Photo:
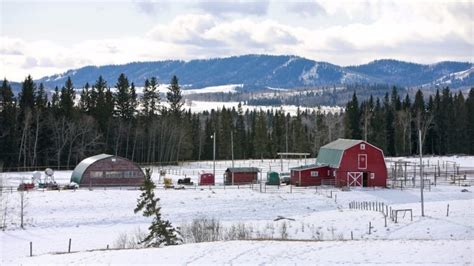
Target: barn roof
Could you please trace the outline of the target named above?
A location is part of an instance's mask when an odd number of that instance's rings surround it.
[[[316,162],[317,162],[317,165],[327,165],[338,169],[344,151],[364,141],[361,140],[342,139],[337,140],[332,142],[325,145],[320,148]]]
[[[260,169],[255,167],[241,167],[239,168],[227,168],[226,173],[227,171],[230,172],[239,172],[243,173],[250,172],[260,172]]]
[[[80,162],[75,168],[71,176],[71,181],[80,184],[81,179],[83,174],[88,167],[94,163],[100,160],[105,159],[111,157],[113,157],[113,155],[105,154],[100,154],[98,155],[92,156],[85,159]]]

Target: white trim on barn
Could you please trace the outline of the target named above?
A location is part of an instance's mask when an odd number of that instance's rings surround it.
[[[347,185],[350,186],[363,186],[363,172],[347,172]]]

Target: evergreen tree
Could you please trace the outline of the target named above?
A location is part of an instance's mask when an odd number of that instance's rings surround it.
[[[48,98],[43,85],[41,82],[38,88],[38,92],[36,96],[35,103],[35,105],[37,109],[42,111],[47,108],[48,102]]]
[[[230,110],[223,107],[221,113],[219,127],[219,132],[218,130],[219,135],[217,139],[222,141],[219,142],[219,159],[223,159],[227,160],[231,159],[232,155],[231,138],[231,133],[232,135],[234,130],[233,127],[233,123],[232,116]]]
[[[61,90],[61,94],[59,98],[59,107],[61,114],[65,117],[69,119],[73,117],[74,107],[75,92],[74,87],[72,81],[70,77],[68,77],[67,82],[66,80],[65,86],[63,86]]]
[[[255,154],[257,158],[265,158],[268,156],[267,151],[268,138],[267,133],[267,125],[266,116],[264,111],[260,110],[257,115],[255,125],[255,136],[254,140]]]
[[[80,98],[79,107],[80,111],[83,113],[89,114],[92,106],[91,101],[91,94],[90,87],[89,83],[86,83],[83,89],[82,89]]]
[[[241,103],[239,101],[237,112],[237,116],[235,129],[234,140],[235,145],[234,146],[235,158],[237,159],[241,159],[245,158],[246,135],[246,130],[245,126],[244,115]]]
[[[384,121],[384,112],[379,99],[378,97],[375,102],[373,119],[372,120],[370,124],[371,128],[369,137],[370,143],[372,143],[376,146],[382,148],[380,149],[386,150],[386,134],[384,126],[385,126]]]
[[[132,118],[134,110],[133,111],[131,105],[132,101],[131,96],[131,90],[129,82],[126,76],[122,73],[119,77],[116,85],[117,91],[115,94],[116,109],[116,113],[121,119],[125,120],[129,120]]]
[[[469,139],[467,147],[468,147],[468,153],[470,154],[474,154],[474,102],[474,88],[471,88],[469,92],[468,97],[465,102],[466,108],[467,119],[466,123],[467,123],[466,127],[467,135]]]
[[[158,204],[160,199],[155,197],[154,190],[156,187],[152,179],[150,169],[145,169],[145,178],[143,186],[140,189],[141,193],[137,203],[137,207],[134,209],[134,213],[142,211],[144,217],[152,217],[153,219],[151,224],[149,227],[149,234],[145,237],[141,243],[147,247],[159,247],[162,245],[168,246],[169,245],[175,245],[179,244],[180,240],[178,236],[179,235],[178,231],[174,228],[168,220],[163,220],[161,217],[161,209]]]
[[[469,150],[468,148],[469,146],[469,135],[467,135],[467,123],[466,123],[468,116],[467,116],[465,100],[463,95],[461,91],[454,97],[453,106],[453,112],[454,114],[452,120],[453,128],[452,145],[454,146],[452,150],[453,153],[458,153],[467,154]]]
[[[354,91],[352,98],[352,100],[348,102],[346,106],[345,119],[345,126],[346,138],[353,139],[362,139],[362,136],[360,126],[360,115],[359,106],[356,94]]]
[[[417,154],[419,149],[419,143],[418,130],[421,130],[427,114],[424,99],[423,94],[421,90],[418,90],[415,96],[415,99],[413,104],[411,108],[412,110],[412,127],[411,138],[412,142],[411,147],[411,154]]]
[[[0,166],[2,163],[5,170],[10,169],[15,163],[15,156],[17,152],[16,118],[17,111],[14,94],[13,94],[11,86],[8,81],[4,79],[0,88],[0,146],[3,148],[0,148]]]
[[[454,112],[452,95],[448,87],[445,87],[442,91],[439,110],[438,115],[440,116],[438,128],[439,129],[438,133],[440,138],[440,150],[441,154],[449,154],[453,152],[454,124],[453,122]]]
[[[182,111],[181,109],[184,103],[182,101],[182,94],[181,89],[178,83],[178,78],[175,76],[173,76],[170,82],[170,86],[168,87],[167,98],[170,108],[171,115],[176,118],[180,118]]]
[[[390,156],[394,156],[396,155],[395,144],[395,134],[394,119],[395,121],[394,111],[392,106],[389,101],[388,92],[385,96],[384,101],[385,124],[386,150],[386,154]]]
[[[142,99],[142,103],[144,115],[149,117],[158,114],[160,101],[160,95],[159,95],[157,79],[153,76],[150,81],[147,79],[145,80],[144,91]]]
[[[60,99],[60,95],[58,87],[56,86],[53,93],[51,102],[51,106],[53,113],[56,117],[59,116],[60,111],[59,106]]]
[[[26,113],[30,112],[30,113],[34,111],[35,100],[36,96],[36,86],[33,81],[32,77],[29,74],[22,84],[22,88],[18,98],[19,98],[19,109],[20,107],[19,121],[23,121],[25,119]]]

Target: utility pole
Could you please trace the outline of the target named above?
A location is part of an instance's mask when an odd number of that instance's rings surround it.
[[[420,163],[420,176],[421,180],[420,185],[421,205],[421,214],[423,218],[424,216],[424,198],[423,194],[424,186],[423,165],[422,156],[422,137],[421,130],[419,130],[419,145]]]
[[[231,145],[232,161],[232,168],[234,168],[234,154],[233,139],[233,131],[231,131]]]
[[[216,134],[215,131],[211,137],[213,140],[213,172],[214,178],[216,178],[215,173],[215,165],[216,149]]]

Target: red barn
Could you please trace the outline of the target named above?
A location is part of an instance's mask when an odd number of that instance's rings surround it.
[[[376,186],[385,187],[388,175],[384,157],[383,151],[375,146],[365,141],[359,140],[339,139],[320,148],[317,159],[317,165],[332,167],[335,171],[335,183],[339,186],[351,186],[372,187]]]
[[[227,168],[224,174],[225,185],[243,184],[256,183],[258,179],[258,173],[261,171],[257,168],[252,167],[249,167],[245,168]]]
[[[333,173],[332,169],[328,166],[308,165],[297,167],[291,169],[291,184],[299,186],[318,186],[322,184],[322,180],[329,179],[333,179]]]

